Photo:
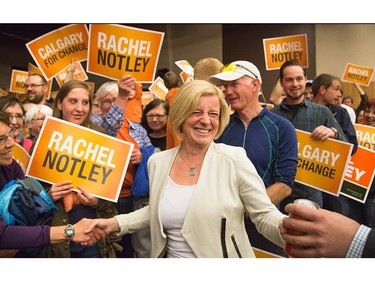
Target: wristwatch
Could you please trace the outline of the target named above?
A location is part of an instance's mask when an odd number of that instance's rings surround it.
[[[335,134],[333,138],[336,139],[338,138],[339,134],[338,130],[334,127],[331,127],[331,129],[334,133]]]
[[[67,242],[71,242],[75,233],[74,227],[70,224],[68,224],[65,229],[65,234]]]

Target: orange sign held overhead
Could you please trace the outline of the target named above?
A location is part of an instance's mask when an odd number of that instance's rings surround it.
[[[166,95],[168,94],[168,90],[166,87],[162,78],[158,76],[152,84],[150,85],[149,90],[160,99],[162,99],[164,102],[166,99]]]
[[[11,80],[10,87],[10,91],[12,92],[24,94],[25,93],[25,89],[24,86],[26,81],[28,77],[28,72],[26,71],[16,70],[12,70]]]
[[[350,82],[355,82],[362,85],[369,86],[374,70],[373,68],[366,67],[348,63],[346,67],[343,75],[342,80]]]
[[[76,68],[73,75],[73,79],[81,81],[85,81],[89,78],[88,77],[81,63],[76,63]],[[61,72],[57,75],[56,74],[55,78],[57,82],[60,87],[63,85],[65,79],[66,79],[67,74],[66,69],[71,66],[68,66]]]
[[[303,34],[301,35],[296,35],[281,37],[271,38],[267,39],[263,39],[263,43],[266,65],[267,70],[279,69],[284,62],[288,60],[298,60],[304,68],[309,66],[308,59],[307,34]]]
[[[30,161],[26,174],[36,178],[50,183],[54,183],[66,180],[71,180],[76,192],[78,185],[94,196],[111,201],[117,202],[127,168],[134,145],[121,140],[63,120],[47,116],[39,136]]]
[[[26,46],[32,56],[43,73],[43,75],[48,80],[54,77],[69,65],[74,57],[78,61],[82,61],[87,59],[88,37],[88,32],[85,24],[72,24],[48,33],[26,44]]]
[[[151,83],[155,75],[158,59],[165,33],[112,24],[91,24],[90,28],[88,60],[87,67],[87,71],[98,75],[113,79],[119,79],[126,74],[130,74],[141,83]]]

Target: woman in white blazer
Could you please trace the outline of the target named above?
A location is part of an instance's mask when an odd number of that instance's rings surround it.
[[[285,216],[271,203],[262,180],[257,173],[243,148],[214,143],[213,140],[219,136],[228,123],[229,113],[227,104],[220,89],[208,82],[201,80],[194,80],[183,85],[176,96],[170,110],[171,124],[175,132],[181,136],[182,140],[181,144],[175,148],[157,153],[151,156],[148,162],[148,169],[150,185],[150,205],[131,213],[119,215],[109,219],[98,219],[91,225],[103,228],[107,234],[114,231],[121,235],[150,227],[152,248],[150,257],[203,257],[212,258],[229,257],[233,258],[244,257],[255,257],[244,224],[244,215],[247,210],[258,231],[271,241],[282,247],[284,243],[279,230],[279,225]]]

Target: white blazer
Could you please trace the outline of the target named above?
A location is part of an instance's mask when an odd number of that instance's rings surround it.
[[[281,221],[285,216],[271,203],[262,180],[257,173],[252,163],[248,158],[244,149],[240,147],[236,147],[212,142],[207,152],[202,165],[201,171],[181,232],[183,236],[197,257],[217,258],[224,257],[255,257],[244,224],[244,214],[246,209],[260,233],[276,244],[282,247],[284,242],[282,238],[278,227]],[[163,257],[166,249],[166,239],[160,217],[160,204],[173,161],[179,151],[179,146],[172,149],[153,154],[148,161],[148,169],[150,185],[150,193],[149,206],[128,214],[124,214],[116,216],[121,229],[119,235],[130,233],[150,226],[152,248],[150,257]]]

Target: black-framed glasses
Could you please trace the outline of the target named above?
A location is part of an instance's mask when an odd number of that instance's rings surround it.
[[[30,87],[32,89],[33,89],[37,87],[43,86],[46,84],[36,84],[32,83],[34,84],[24,84],[24,88],[27,89]]]
[[[17,121],[21,121],[24,120],[25,116],[21,114],[17,114],[13,115],[9,113],[6,113],[7,116],[10,122],[13,118],[16,118]]]
[[[14,128],[11,128],[9,133],[6,135],[0,136],[0,146],[4,145],[8,139],[8,138],[12,138],[13,140],[14,136]]]
[[[44,118],[33,118],[35,119],[31,119],[31,121],[43,121],[46,119]]]
[[[226,65],[221,68],[220,72],[235,72],[237,68],[241,68],[249,72],[250,73],[255,77],[252,78],[259,78],[255,73],[246,67],[240,64],[231,63]]]
[[[164,114],[146,114],[146,118],[149,120],[153,120],[151,119],[155,118],[159,120],[163,119],[166,115]]]

